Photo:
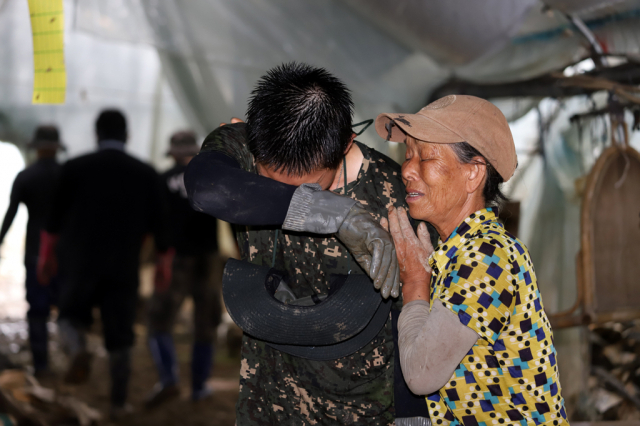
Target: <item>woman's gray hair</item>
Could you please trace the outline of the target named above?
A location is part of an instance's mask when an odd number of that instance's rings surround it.
[[[508,199],[502,192],[500,187],[503,182],[503,178],[499,174],[483,155],[467,142],[454,143],[449,145],[461,163],[466,164],[478,163],[475,157],[481,157],[486,165],[487,175],[482,194],[485,201],[485,207],[491,207],[495,209],[497,214]]]

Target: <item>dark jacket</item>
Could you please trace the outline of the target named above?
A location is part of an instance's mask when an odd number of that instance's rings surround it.
[[[170,245],[175,248],[178,255],[196,255],[212,253],[217,251],[217,220],[213,217],[203,213],[194,211],[189,203],[184,182],[184,174],[187,166],[181,165],[175,165],[174,167],[162,174],[162,179],[166,191],[169,204],[169,227]]]
[[[114,278],[137,279],[141,246],[146,234],[154,235],[157,249],[164,252],[168,246],[166,223],[166,204],[159,176],[152,167],[116,149],[106,149],[68,161],[62,168],[59,185],[46,229],[51,233],[60,234],[60,265],[62,274],[80,274],[87,277],[107,275]]]
[[[28,220],[26,237],[25,258],[25,266],[30,267],[36,267],[39,248],[40,232],[43,228],[51,206],[61,167],[54,158],[41,159],[18,174],[13,185],[10,200],[10,204],[5,216],[0,233],[0,244],[10,227],[17,212],[20,203],[24,203],[28,210]]]

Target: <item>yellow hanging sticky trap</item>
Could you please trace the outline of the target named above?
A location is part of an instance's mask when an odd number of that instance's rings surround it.
[[[61,104],[65,102],[66,82],[66,71],[64,59],[64,23],[63,0],[28,0],[31,22],[33,44],[34,66],[34,86],[32,104]]]

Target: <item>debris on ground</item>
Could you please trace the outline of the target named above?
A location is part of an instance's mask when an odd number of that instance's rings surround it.
[[[589,330],[589,337],[591,348],[591,368],[589,380],[589,390],[591,406],[596,410],[597,420],[610,421],[621,420],[625,421],[640,420],[640,319],[623,323],[612,322],[596,326],[591,326]]]
[[[108,353],[104,347],[98,320],[87,336],[89,350],[94,355],[89,381],[81,385],[69,385],[62,381],[68,366],[68,360],[62,350],[56,324],[53,318],[48,324],[51,374],[34,378],[32,372],[27,323],[24,319],[0,318],[0,426],[25,426],[82,425],[95,424],[98,415],[102,416],[101,425],[113,425],[109,418],[109,376]],[[153,410],[145,410],[144,405],[147,394],[158,380],[158,374],[146,344],[147,331],[142,320],[135,325],[136,342],[132,350],[132,378],[129,391],[129,398],[133,411],[117,422],[118,426],[155,426],[170,425],[193,426],[233,426],[235,422],[235,407],[239,390],[239,372],[240,366],[239,351],[242,335],[237,333],[235,324],[223,323],[218,331],[219,337],[216,361],[208,386],[214,392],[208,399],[193,403],[190,397],[190,364],[193,344],[192,315],[190,311],[183,322],[178,322],[174,335],[179,366],[181,397]]]
[[[17,426],[44,426],[71,425],[90,426],[98,423],[102,417],[99,412],[73,396],[65,395],[58,391],[41,386],[37,379],[26,372],[21,370],[6,370],[0,373],[0,411],[9,415]]]

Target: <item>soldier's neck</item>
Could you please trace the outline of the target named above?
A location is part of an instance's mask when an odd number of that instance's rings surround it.
[[[346,159],[347,178],[346,179],[347,185],[357,179],[364,157],[360,149],[356,143],[352,143],[343,160]],[[343,163],[341,161],[333,182],[329,189],[330,190],[334,190],[337,188],[341,188],[345,186],[344,169]]]

